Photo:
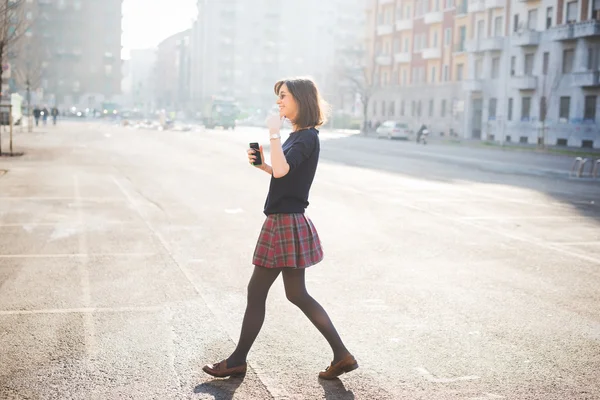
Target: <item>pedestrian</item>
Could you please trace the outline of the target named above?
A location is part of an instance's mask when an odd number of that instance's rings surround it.
[[[45,107],[44,107],[41,114],[42,114],[42,118],[44,126],[45,125],[47,125],[47,121],[49,113],[47,108]]]
[[[262,326],[265,316],[265,306],[269,289],[281,273],[287,299],[303,312],[327,340],[333,351],[333,360],[328,368],[318,374],[321,379],[333,379],[342,374],[357,369],[359,364],[343,343],[330,318],[321,305],[308,294],[305,284],[305,272],[307,268],[320,262],[323,258],[323,251],[318,234],[312,222],[305,213],[308,202],[309,192],[315,175],[320,153],[319,127],[325,123],[325,105],[314,82],[309,79],[299,78],[279,81],[274,85],[275,93],[278,97],[279,115],[267,119],[270,134],[271,166],[265,162],[262,145],[259,150],[262,164],[254,166],[271,175],[270,186],[263,211],[266,216],[256,246],[253,257],[254,270],[248,286],[247,304],[237,347],[228,358],[218,363],[204,366],[203,370],[212,376],[221,377],[244,374],[247,369],[247,356]],[[280,131],[285,118],[292,123],[293,131],[282,145]],[[252,149],[247,149],[248,159],[253,165],[258,154]]]
[[[39,124],[39,120],[41,115],[41,111],[38,106],[35,106],[34,111],[33,109],[33,114],[35,121],[36,126],[40,125]]]
[[[59,114],[59,112],[57,108],[55,107],[53,107],[51,111],[51,115],[53,120],[53,125],[56,125],[57,123],[57,118]]]

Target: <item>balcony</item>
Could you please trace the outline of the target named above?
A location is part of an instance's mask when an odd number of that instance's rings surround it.
[[[413,28],[413,20],[411,19],[408,19],[404,20],[397,20],[396,23],[396,29],[397,31],[401,31],[412,30]]]
[[[455,16],[458,17],[464,16],[468,15],[468,4],[466,0],[463,0],[462,2],[456,5],[455,12]]]
[[[392,56],[390,55],[380,55],[375,58],[375,60],[376,64],[382,66],[391,66],[392,64]]]
[[[465,42],[466,51],[472,53],[476,52],[495,51],[499,51],[503,50],[504,43],[505,37],[487,37],[489,38],[477,39],[473,39]]]
[[[412,53],[408,52],[399,52],[401,53],[396,53],[394,56],[394,62],[397,63],[410,63],[412,60]]]
[[[548,30],[548,34],[551,39],[557,41],[570,40],[600,35],[600,21],[592,20],[582,22],[560,25],[552,28]]]
[[[516,46],[535,46],[539,45],[540,39],[540,32],[532,30],[526,30],[517,33],[512,36],[512,43]]]
[[[503,8],[505,7],[507,3],[506,0],[485,0],[485,8],[488,9],[494,9]]]
[[[422,50],[422,58],[426,60],[434,59],[438,59],[441,58],[442,53],[441,48],[427,48]]]
[[[467,8],[468,13],[473,13],[485,11],[485,1],[483,0],[468,0],[468,10]]]
[[[528,75],[524,76],[517,76],[513,77],[512,82],[513,87],[519,90],[535,90],[537,87],[537,77]]]
[[[394,30],[394,25],[378,25],[377,28],[377,35],[379,36],[392,34]]]
[[[437,11],[433,12],[429,12],[424,15],[424,23],[427,24],[434,24],[441,23],[443,20],[443,12],[441,11]]]
[[[458,43],[454,43],[453,46],[453,52],[457,53],[461,53],[466,51],[466,47],[465,42],[460,42]]]
[[[572,73],[572,87],[596,87],[600,86],[600,71],[586,71],[584,72]]]
[[[479,79],[472,79],[470,80],[466,80],[462,82],[463,90],[470,92],[481,92],[483,89],[483,81]]]

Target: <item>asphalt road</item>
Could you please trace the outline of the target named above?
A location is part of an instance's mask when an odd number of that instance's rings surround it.
[[[235,347],[243,313],[252,252],[263,220],[262,209],[269,181],[268,176],[248,165],[244,152],[250,140],[268,144],[267,132],[254,128],[223,131],[158,132],[127,129],[102,123],[70,123],[42,128],[37,134],[16,133],[15,144],[25,157],[0,159],[0,206],[0,399],[412,399],[600,399],[600,181],[567,179],[571,158],[380,140],[322,131],[322,155],[308,210],[325,244],[325,261],[307,271],[309,291],[324,305],[361,368],[332,382],[320,382],[316,374],[332,360],[327,344],[299,310],[287,302],[280,279],[270,292],[266,322],[249,359],[249,370],[245,378],[212,379],[200,370],[205,363],[221,361]]]

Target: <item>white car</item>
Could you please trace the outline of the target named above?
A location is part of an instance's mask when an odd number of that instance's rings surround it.
[[[405,139],[409,139],[411,132],[407,124],[405,123],[394,121],[386,121],[377,128],[376,132],[379,138],[384,137],[390,139],[394,138]]]

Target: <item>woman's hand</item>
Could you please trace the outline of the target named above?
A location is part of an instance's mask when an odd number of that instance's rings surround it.
[[[262,165],[254,165],[255,167],[264,171],[267,171],[268,166],[265,161],[265,158],[263,152],[263,147],[261,144],[259,148],[259,153],[262,161]],[[252,165],[256,160],[256,150],[249,147],[247,151],[249,163]]]
[[[269,129],[269,133],[272,134],[276,134],[280,133],[281,127],[282,127],[285,120],[285,117],[281,117],[277,115],[270,115],[266,120],[266,124]]]

